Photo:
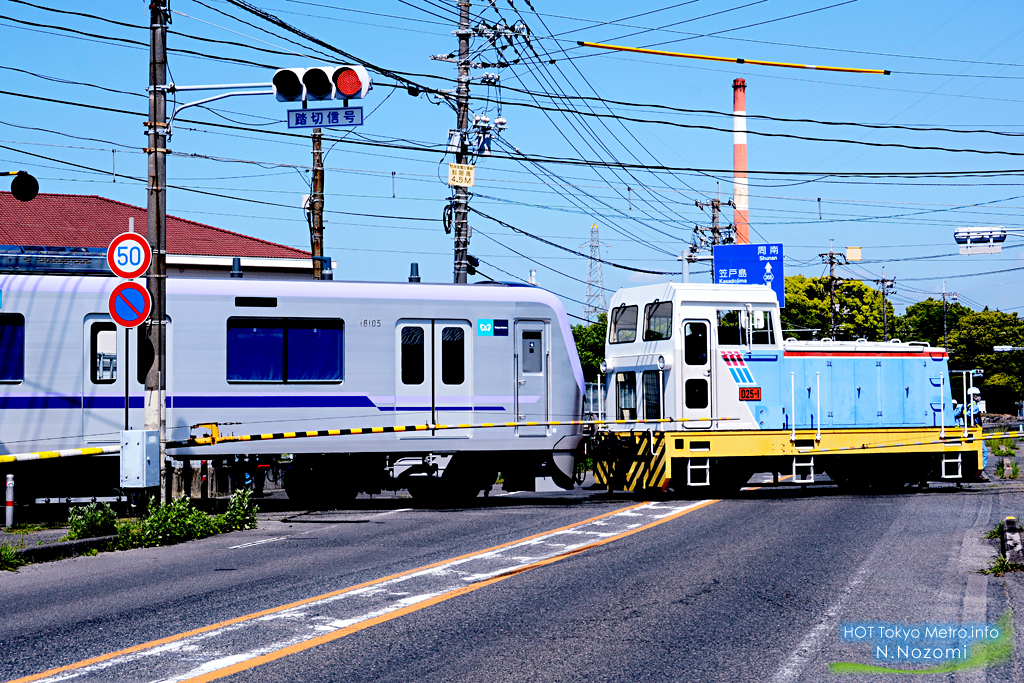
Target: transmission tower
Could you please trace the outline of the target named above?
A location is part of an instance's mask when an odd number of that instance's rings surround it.
[[[583,310],[585,320],[589,323],[597,321],[597,314],[607,311],[607,303],[604,292],[603,275],[600,251],[602,245],[599,239],[599,230],[596,223],[591,226],[589,243],[582,244],[580,249],[589,246],[589,262],[585,301],[585,306]],[[610,245],[603,245],[607,248]]]

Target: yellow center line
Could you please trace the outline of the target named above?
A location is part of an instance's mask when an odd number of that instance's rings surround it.
[[[584,525],[650,504],[645,502],[618,509],[584,520],[478,551],[447,559],[352,586],[241,616],[101,655],[25,677],[10,680],[6,683],[28,683],[61,673],[78,669],[126,655],[182,640],[186,638],[277,613],[419,572],[442,565],[478,556],[538,538]],[[408,613],[409,608],[385,616],[384,620]],[[619,538],[656,524],[653,523],[611,538]],[[585,546],[581,550],[603,544],[599,543]],[[446,600],[456,595],[443,594]],[[364,624],[381,623],[378,619]],[[524,569],[542,565],[526,565]],[[355,631],[346,630],[342,635]],[[421,603],[417,608],[428,606]],[[329,636],[342,637],[333,633]],[[475,590],[477,584],[470,587]],[[694,507],[685,510],[698,509]]]

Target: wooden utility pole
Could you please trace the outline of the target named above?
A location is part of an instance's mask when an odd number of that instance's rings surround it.
[[[147,288],[152,300],[152,311],[149,323],[145,328],[153,356],[145,380],[144,429],[160,431],[160,460],[165,466],[165,500],[170,503],[170,469],[166,459],[165,445],[166,347],[166,152],[167,137],[166,108],[166,75],[167,71],[166,38],[170,14],[165,0],[152,0],[150,4],[150,33],[149,119],[146,123],[148,139],[147,234],[153,257],[147,280]],[[145,359],[140,353],[139,362],[143,363]]]
[[[456,93],[458,133],[458,148],[456,154],[456,164],[464,164],[468,161],[470,59],[469,48],[470,38],[473,34],[470,25],[470,1],[461,0],[458,4],[460,11],[460,23],[456,33],[459,42],[458,63],[458,79]],[[463,284],[467,282],[468,266],[468,249],[470,238],[468,219],[468,188],[459,184],[455,189],[454,209],[455,229],[454,260],[454,283]]]
[[[888,341],[887,312],[887,296],[892,293],[895,280],[894,278],[886,279],[883,265],[881,279],[871,281],[881,286],[883,313],[883,335],[884,341]]]
[[[312,192],[310,199],[310,208],[311,218],[310,225],[311,251],[313,258],[313,280],[323,280],[323,253],[323,238],[324,182],[324,169],[322,161],[322,134],[320,128],[314,128],[312,137],[313,143],[313,159]]]

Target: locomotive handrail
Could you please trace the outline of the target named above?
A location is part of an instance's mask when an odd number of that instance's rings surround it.
[[[320,437],[444,430],[547,426],[569,426],[674,423],[727,421],[740,419],[729,417],[716,418],[663,418],[657,419],[542,421],[464,424],[423,424],[413,425],[302,431],[241,435],[220,435],[218,425],[209,423],[193,425],[192,429],[210,429],[210,434],[198,437],[191,436],[186,440],[166,442],[165,448],[172,449],[216,445],[222,443]]]

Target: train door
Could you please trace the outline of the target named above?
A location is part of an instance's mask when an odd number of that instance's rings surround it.
[[[82,433],[87,443],[113,443],[119,441],[119,432],[125,428],[125,383],[132,379],[126,369],[125,354],[126,346],[123,328],[118,327],[107,314],[90,314],[84,320],[82,411]]]
[[[515,347],[516,385],[515,389],[516,419],[520,422],[545,422],[550,421],[548,394],[549,394],[549,356],[547,344],[547,324],[543,321],[528,321],[516,320],[515,325]],[[517,435],[522,436],[545,436],[548,430],[548,426],[517,427]]]
[[[433,366],[434,362],[432,321],[428,319],[405,319],[397,321],[396,330],[396,374],[395,419],[397,425],[434,423]]]
[[[711,339],[711,326],[709,320],[684,320],[682,324],[682,353],[681,374],[683,405],[682,418],[689,420],[700,418],[711,418],[713,414],[713,345]],[[683,422],[684,427],[688,429],[708,429],[712,426],[710,422]]]
[[[434,404],[438,422],[442,424],[469,424],[473,422],[473,334],[474,329],[467,320],[441,320],[433,320],[434,392]],[[456,433],[444,431],[443,435],[465,437],[471,434],[470,430],[461,430]]]
[[[396,375],[395,418],[398,425],[431,423],[452,424],[465,424],[473,421],[473,365],[472,328],[468,320],[402,319],[396,324]]]

